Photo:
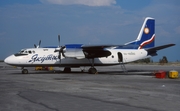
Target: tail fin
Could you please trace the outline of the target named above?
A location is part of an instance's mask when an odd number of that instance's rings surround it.
[[[155,19],[150,17],[147,17],[144,22],[142,26],[138,36],[136,40],[125,44],[126,45],[132,45],[139,46],[135,48],[139,49],[146,48],[150,48],[154,47],[155,43]]]

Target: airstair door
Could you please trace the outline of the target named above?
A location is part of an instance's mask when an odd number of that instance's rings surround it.
[[[119,52],[117,53],[118,57],[118,61],[121,66],[122,70],[125,72],[127,72],[126,68],[123,62],[123,56],[121,52]]]
[[[121,52],[119,52],[117,53],[118,57],[118,62],[121,63],[123,62],[123,56]]]

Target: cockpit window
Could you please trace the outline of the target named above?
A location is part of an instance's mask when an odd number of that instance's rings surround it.
[[[23,49],[18,53],[23,54],[25,50]]]
[[[13,55],[18,56],[24,56],[29,55],[25,52],[28,52],[23,49],[22,50],[15,54]]]
[[[29,49],[28,53],[31,54],[32,53]]]
[[[23,56],[34,53],[36,52],[33,50],[22,49],[21,51],[13,55],[18,56]]]
[[[17,54],[34,54],[35,52],[36,51],[32,50],[23,49]]]
[[[25,50],[21,50],[20,53],[23,53],[24,51]]]

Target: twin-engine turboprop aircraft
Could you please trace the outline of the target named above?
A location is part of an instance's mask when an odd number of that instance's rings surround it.
[[[144,22],[137,38],[137,39],[131,42],[127,43],[123,45],[93,45],[73,44],[69,44],[59,47],[49,47],[39,48],[41,47],[35,45],[35,48],[31,48],[23,49],[18,53],[14,54],[10,56],[5,59],[5,63],[15,66],[22,67],[22,73],[28,73],[28,70],[24,68],[27,67],[46,66],[63,67],[64,67],[64,71],[67,72],[71,72],[71,68],[73,67],[90,66],[88,73],[94,74],[98,72],[94,66],[103,66],[118,65],[134,61],[151,57],[157,55],[156,51],[172,46],[176,45],[174,44],[169,44],[156,47],[154,46],[155,44],[155,19],[153,18],[147,17]],[[60,45],[60,36],[58,36],[59,43]]]

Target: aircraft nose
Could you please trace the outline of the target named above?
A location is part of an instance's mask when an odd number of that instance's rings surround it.
[[[10,56],[6,58],[5,58],[4,62],[7,64],[12,64],[14,60],[14,57],[16,56],[12,55]]]
[[[9,58],[8,56],[7,58],[5,58],[4,62],[8,64]]]

